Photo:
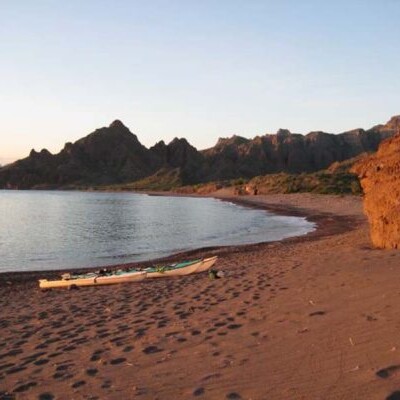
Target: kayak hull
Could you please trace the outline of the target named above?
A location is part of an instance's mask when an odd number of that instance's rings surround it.
[[[107,276],[100,276],[96,278],[95,279],[95,284],[98,285],[106,285],[122,283],[128,282],[141,281],[145,279],[147,274],[146,272],[139,271],[141,272],[136,272],[119,275]]]
[[[190,274],[195,273],[202,263],[202,260],[198,260],[184,267],[167,270],[161,272],[157,271],[147,271],[147,278],[158,278],[162,277],[181,276],[189,275]]]
[[[196,271],[196,273],[204,272],[207,271],[214,265],[218,258],[219,257],[215,256],[213,257],[212,257],[204,259],[203,260],[202,264],[200,265]]]
[[[140,272],[129,273],[120,275],[102,276],[64,280],[59,280],[51,281],[44,279],[39,280],[39,287],[43,289],[56,288],[69,288],[75,286],[81,287],[88,286],[95,286],[116,284],[120,283],[140,281],[146,279],[146,272]]]
[[[177,276],[183,276],[206,271],[210,269],[215,263],[218,257],[213,257],[185,262],[167,266],[160,268],[151,268],[141,271],[135,271],[119,273],[115,273],[111,275],[97,275],[93,273],[77,276],[74,278],[55,280],[39,279],[39,286],[41,289],[64,288],[92,286],[98,286],[141,281],[148,278],[157,278]]]

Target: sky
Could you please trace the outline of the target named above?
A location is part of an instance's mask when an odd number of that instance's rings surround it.
[[[59,152],[66,142],[76,140],[120,118],[147,148],[160,140],[168,142],[175,137],[184,137],[198,149],[212,147],[219,138],[235,134],[247,137],[276,132],[281,127],[300,134],[319,129],[336,134],[359,126],[367,129],[400,113],[400,23],[400,0],[339,0],[333,1],[313,0],[153,0],[143,1],[67,0],[0,0],[0,165],[27,156],[32,148]]]

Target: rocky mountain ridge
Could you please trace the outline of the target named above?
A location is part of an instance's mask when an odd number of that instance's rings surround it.
[[[67,143],[59,153],[54,155],[45,149],[39,152],[32,150],[29,156],[4,167],[0,168],[0,188],[28,189],[33,188],[59,188],[77,185],[106,185],[136,181],[154,175],[156,180],[163,174],[172,171],[179,176],[179,181],[183,184],[193,184],[203,182],[241,178],[251,178],[255,176],[281,172],[297,173],[312,172],[327,168],[334,162],[340,162],[366,152],[375,152],[381,141],[394,135],[400,128],[400,116],[395,116],[386,125],[378,125],[368,130],[358,129],[335,135],[323,132],[312,132],[306,135],[296,134],[282,128],[275,134],[268,134],[249,139],[238,136],[219,139],[217,144],[212,148],[199,151],[188,143],[186,139],[175,139],[167,145],[161,141],[149,149],[142,145],[136,136],[118,119],[108,127],[101,128],[74,143]]]

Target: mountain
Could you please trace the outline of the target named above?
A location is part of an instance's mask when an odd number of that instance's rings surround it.
[[[153,185],[157,180],[167,177],[169,181],[179,182],[183,185],[243,177],[250,178],[259,175],[281,172],[295,173],[316,171],[327,168],[334,162],[341,162],[365,152],[374,152],[382,140],[395,134],[400,128],[400,116],[395,116],[386,125],[378,125],[368,130],[358,129],[336,135],[322,132],[312,132],[306,135],[292,133],[288,130],[281,129],[275,134],[268,134],[249,139],[238,136],[219,139],[216,145],[209,149],[199,151],[188,143],[186,139],[175,139],[167,145],[162,141],[148,149],[140,143],[137,137],[118,119],[108,127],[101,128],[74,143],[67,143],[59,153],[54,155],[45,149],[39,152],[32,150],[29,156],[6,166],[0,169],[0,188],[16,188],[20,189],[39,188],[57,188],[73,186],[106,185],[133,182],[149,178]]]
[[[158,143],[149,150],[160,159],[165,170],[174,169],[179,171],[181,181],[186,184],[198,182],[202,180],[202,169],[205,161],[203,155],[195,148],[188,143],[186,139],[180,139],[176,138],[167,145],[162,141]]]
[[[207,177],[210,181],[240,177],[250,178],[254,176],[280,172],[298,173],[303,172],[312,172],[328,168],[334,162],[340,162],[366,152],[372,152],[376,151],[380,142],[396,133],[400,122],[400,116],[392,118],[386,125],[380,125],[368,130],[358,129],[335,135],[317,131],[305,135],[291,133],[289,130],[281,129],[274,135],[258,136],[251,140],[235,136],[229,139],[220,139],[215,147],[202,152],[207,161]]]
[[[152,173],[153,158],[149,152],[128,129],[118,120],[112,123],[108,128],[101,128],[74,143],[66,143],[60,153],[53,155],[46,150],[39,152],[32,150],[28,157],[0,169],[0,186],[6,187],[30,188],[40,186],[54,186],[58,187],[70,184],[104,184],[139,179]]]

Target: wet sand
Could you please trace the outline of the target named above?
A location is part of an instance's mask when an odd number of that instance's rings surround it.
[[[272,243],[196,251],[192,255],[220,255],[216,268],[225,272],[224,279],[211,280],[204,274],[112,286],[40,292],[35,281],[37,274],[5,274],[0,277],[0,399],[192,399],[400,399],[400,343],[398,310],[400,306],[400,252],[375,250],[370,247],[367,223],[362,214],[360,199],[355,197],[305,195],[237,197],[236,201],[293,215],[307,215],[318,224],[318,230],[306,236]]]

